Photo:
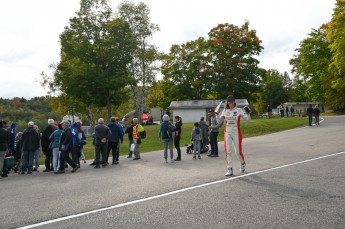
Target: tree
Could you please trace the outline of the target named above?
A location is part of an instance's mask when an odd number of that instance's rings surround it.
[[[330,90],[328,81],[329,75],[328,67],[330,63],[331,57],[331,52],[329,48],[328,49],[329,44],[326,38],[326,33],[328,28],[328,24],[323,24],[318,30],[312,29],[312,31],[309,35],[309,37],[300,42],[300,47],[294,51],[298,52],[290,61],[290,63],[293,67],[291,72],[296,74],[295,78],[296,82],[303,80],[304,84],[307,86],[305,92],[304,90],[305,97],[311,99],[312,101],[325,102],[326,100],[326,92],[329,88]]]
[[[130,85],[134,100],[134,107],[137,114],[141,114],[144,111],[145,103],[148,93],[148,88],[155,80],[155,74],[158,69],[156,63],[159,58],[159,54],[157,48],[153,45],[149,43],[149,40],[156,31],[159,31],[159,26],[150,22],[150,11],[147,5],[143,3],[136,5],[127,1],[123,1],[118,8],[118,13],[119,17],[128,22],[133,32],[133,35],[136,42],[136,48],[134,52],[134,57],[131,62],[130,67],[131,76],[133,80]],[[137,115],[140,122],[141,120],[141,115]]]
[[[286,74],[282,74],[277,71],[279,70],[271,69],[267,71],[266,71],[261,84],[261,92],[262,96],[261,97],[264,102],[266,108],[268,104],[272,107],[276,107],[282,103],[286,102],[288,98],[288,94],[287,89],[289,88],[286,84]]]
[[[230,24],[220,24],[209,32],[210,47],[211,63],[210,73],[212,77],[213,87],[212,89],[216,94],[218,98],[226,98],[227,95],[232,94],[237,98],[245,98],[250,99],[251,93],[257,91],[260,78],[260,71],[258,67],[259,61],[253,57],[259,54],[263,48],[259,39],[256,35],[256,30],[249,30],[249,22],[247,21],[240,27]]]
[[[164,81],[168,81],[173,82],[172,87],[169,94],[173,100],[177,100],[190,99],[195,100],[207,98],[210,94],[211,90],[211,79],[208,70],[209,59],[208,52],[208,42],[203,38],[201,37],[194,41],[191,41],[181,45],[173,45],[170,49],[170,53],[163,56],[162,73],[164,76]]]
[[[345,108],[345,35],[344,37],[345,31],[345,0],[337,0],[332,19],[329,26],[327,37],[329,43],[330,43],[329,47],[332,53],[332,59],[330,64],[329,69],[331,73],[329,79],[331,82],[331,90],[328,91],[329,101],[333,106],[341,107]]]
[[[107,118],[109,119],[111,115],[111,105],[119,105],[126,97],[126,93],[125,86],[132,82],[129,76],[128,65],[132,60],[132,55],[135,45],[133,35],[128,23],[121,19],[117,18],[112,18],[112,13],[107,0],[81,0],[81,6],[76,16],[70,19],[70,23],[60,36],[61,50],[61,60],[54,69],[54,77],[49,83],[53,90],[59,90],[65,95],[71,97],[71,100],[88,108],[95,107],[107,107]]]

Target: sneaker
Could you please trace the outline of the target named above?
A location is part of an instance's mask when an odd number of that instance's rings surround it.
[[[193,159],[196,159],[196,155],[195,156],[194,154]]]
[[[100,168],[100,165],[97,165],[93,168]]]
[[[166,160],[165,158],[164,163],[168,163],[167,158]]]
[[[209,157],[218,157],[218,154],[213,154]]]
[[[28,171],[27,174],[32,174],[32,171]]]
[[[212,157],[212,155],[214,155],[212,152],[206,156]]]
[[[92,166],[97,165],[95,164],[97,163],[93,162],[89,165]]]
[[[78,166],[77,166],[71,170],[72,173],[76,172],[78,170]]]
[[[84,162],[85,163],[87,163],[85,159]]]
[[[233,171],[232,168],[229,168],[226,173],[225,176],[232,176],[233,175]]]
[[[132,158],[132,156],[127,156],[127,158]]]
[[[51,170],[46,169],[44,170],[42,171],[44,172],[50,172]]]
[[[174,159],[172,157],[170,160],[170,163],[174,163]]]
[[[60,174],[65,173],[65,170],[59,170],[55,172],[53,173],[55,174]]]
[[[201,159],[201,156],[198,156],[198,159]]]
[[[181,159],[180,158],[176,158],[176,159],[173,160],[175,161],[181,161]]]
[[[142,158],[138,157],[134,157],[136,158],[133,158],[133,160],[140,160]]]
[[[25,172],[23,171],[19,174],[25,174]]]
[[[240,167],[240,172],[244,172],[245,170],[246,164],[247,163],[243,162]]]

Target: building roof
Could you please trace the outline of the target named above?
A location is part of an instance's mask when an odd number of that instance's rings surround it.
[[[188,109],[192,108],[197,109],[197,108],[201,109],[208,108],[214,108],[218,106],[221,101],[225,102],[227,100],[225,99],[221,100],[194,100],[176,101],[172,101],[169,108],[172,109],[177,109],[175,108],[182,109]],[[244,106],[248,105],[247,99],[235,99],[237,106]]]

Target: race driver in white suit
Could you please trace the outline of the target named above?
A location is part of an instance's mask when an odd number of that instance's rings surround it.
[[[245,167],[246,165],[242,148],[242,135],[240,126],[240,122],[241,118],[247,121],[251,121],[250,113],[250,109],[246,107],[243,109],[236,107],[235,102],[235,98],[231,95],[227,97],[226,106],[223,111],[220,115],[219,122],[221,123],[225,122],[226,124],[224,131],[224,148],[226,155],[227,171],[225,176],[232,176],[233,174],[232,164],[233,158],[233,152],[237,155],[241,164],[240,167],[240,171],[243,172],[245,171]]]

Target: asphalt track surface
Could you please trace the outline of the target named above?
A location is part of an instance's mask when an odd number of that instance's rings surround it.
[[[239,161],[234,156],[234,176],[230,178],[224,176],[226,170],[223,143],[219,141],[220,157],[212,159],[203,154],[201,159],[194,160],[191,155],[186,155],[184,147],[182,162],[163,164],[163,152],[159,151],[142,154],[142,160],[134,161],[121,156],[120,164],[99,169],[95,169],[87,164],[82,164],[82,168],[73,174],[68,171],[64,174],[56,175],[42,172],[25,175],[10,174],[8,178],[0,180],[1,203],[0,208],[0,228],[176,228],[345,228],[345,116],[325,117],[320,126],[305,127],[262,136],[243,139],[243,144],[247,166],[245,173],[239,173]]]

